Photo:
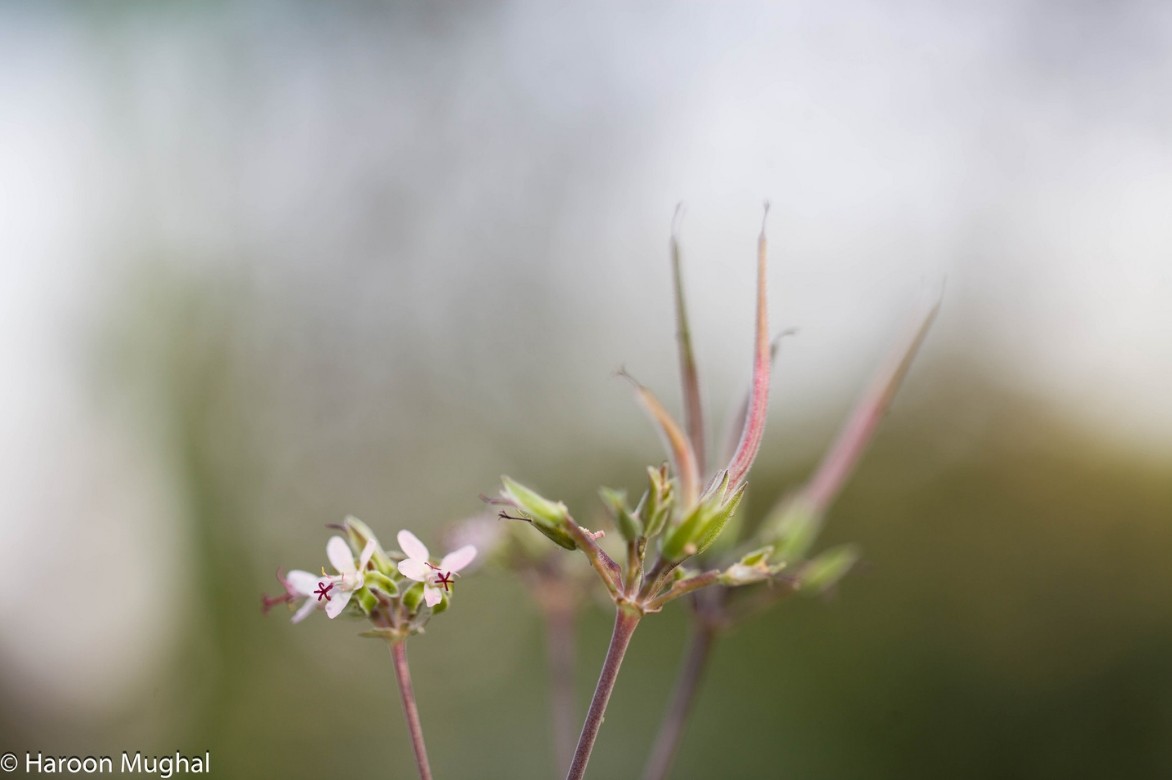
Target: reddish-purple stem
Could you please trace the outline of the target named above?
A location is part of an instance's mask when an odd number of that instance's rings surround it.
[[[616,618],[611,640],[608,650],[570,768],[566,776],[567,780],[581,780],[585,775],[586,767],[603,721],[607,705],[615,684],[624,655],[641,617],[637,612],[629,611],[620,607],[616,611]]]
[[[419,773],[421,780],[431,780],[432,777],[423,736],[421,723],[412,685],[407,659],[405,641],[399,640],[391,643],[391,650],[405,714]]]

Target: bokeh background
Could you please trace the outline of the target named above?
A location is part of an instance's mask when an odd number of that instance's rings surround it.
[[[215,776],[229,778],[414,777],[386,649],[355,637],[359,625],[259,615],[276,567],[318,567],[330,523],[354,512],[387,539],[407,525],[433,544],[508,472],[592,517],[599,484],[636,489],[644,466],[662,458],[655,435],[613,372],[622,364],[678,409],[667,244],[673,209],[682,200],[685,272],[708,408],[717,421],[748,381],[755,247],[762,199],[771,199],[773,325],[800,329],[783,345],[766,438],[745,513],[754,518],[809,473],[858,391],[928,289],[947,279],[941,315],[877,440],[833,512],[825,541],[859,541],[867,562],[831,599],[788,602],[718,646],[674,778],[1155,778],[1172,773],[1172,89],[1172,7],[1163,2],[867,2],[552,4],[519,0],[487,3],[5,3],[0,10],[0,494],[0,751],[212,753]],[[553,777],[541,622],[522,588],[505,574],[464,579],[455,607],[410,646],[433,765],[439,777]],[[687,623],[674,608],[636,635],[593,760],[592,777],[636,777],[668,693]],[[590,608],[579,621],[578,683],[584,708],[609,636],[610,615]]]

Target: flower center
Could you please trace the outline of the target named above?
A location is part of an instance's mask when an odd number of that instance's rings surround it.
[[[332,600],[329,592],[334,588],[334,583],[326,581],[322,581],[318,583],[318,589],[314,591],[314,595],[317,595],[319,603],[323,598],[327,601]]]
[[[437,585],[442,585],[445,591],[450,591],[450,586],[454,581],[452,572],[442,571],[436,566],[427,561],[426,565],[433,571],[429,573],[428,579],[430,584]]]

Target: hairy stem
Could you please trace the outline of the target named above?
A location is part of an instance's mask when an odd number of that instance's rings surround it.
[[[582,780],[596,739],[627,648],[641,617],[639,613],[620,607],[616,611],[616,619],[609,647],[569,770],[566,776],[567,780]]]
[[[682,738],[685,725],[693,704],[716,637],[715,629],[697,620],[693,626],[690,642],[674,688],[670,703],[662,721],[650,756],[644,770],[643,780],[666,780]]]
[[[431,780],[432,776],[424,742],[421,723],[411,681],[406,652],[406,645],[403,640],[391,642],[391,650],[405,714],[421,780]]]

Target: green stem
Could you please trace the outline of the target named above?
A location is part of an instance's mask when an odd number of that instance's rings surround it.
[[[590,706],[566,780],[581,780],[585,775],[586,767],[605,715],[605,711],[627,648],[641,617],[639,613],[619,606],[616,611],[615,623],[609,647]]]
[[[424,742],[421,723],[411,681],[404,640],[391,642],[391,651],[408,727],[421,780],[432,780],[431,772]]]

